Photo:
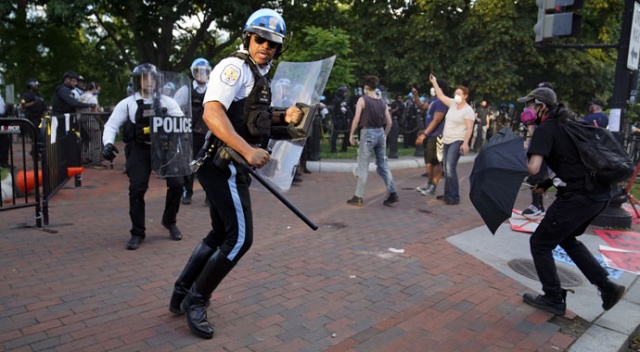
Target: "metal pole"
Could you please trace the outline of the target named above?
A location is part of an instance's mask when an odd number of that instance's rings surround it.
[[[614,89],[611,104],[610,117],[619,112],[619,120],[610,119],[609,129],[619,138],[624,135],[622,128],[624,124],[625,109],[627,105],[627,100],[636,100],[631,98],[632,90],[635,94],[638,79],[637,70],[631,70],[627,67],[627,63],[630,44],[633,15],[635,0],[625,0],[625,6],[623,13],[621,28],[621,33],[618,48],[618,55],[614,83]],[[626,200],[626,196],[623,191],[620,194],[613,198],[608,207],[593,220],[592,224],[598,226],[630,228],[632,223],[632,216],[625,210],[620,207]],[[618,124],[612,126],[612,122]]]

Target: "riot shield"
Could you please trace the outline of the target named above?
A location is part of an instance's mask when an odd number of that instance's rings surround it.
[[[157,81],[157,89],[152,109],[153,114],[149,119],[151,142],[151,158],[152,170],[160,177],[174,177],[190,175],[192,170],[189,165],[192,159],[191,102],[190,96],[191,92],[191,81],[187,75],[173,72],[162,72]]]
[[[307,136],[311,134],[316,108],[321,98],[332,69],[335,59],[335,55],[328,58],[312,62],[280,62],[272,80],[272,108],[285,111],[289,106],[295,104],[304,111],[304,116],[301,123],[296,126],[290,126],[292,138],[291,140],[270,140],[269,145],[272,151],[271,161],[258,171],[265,178],[282,191],[287,191],[290,187],[294,176],[298,167],[300,158]]]

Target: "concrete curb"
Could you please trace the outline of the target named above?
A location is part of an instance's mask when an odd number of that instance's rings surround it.
[[[350,159],[338,160],[340,159],[326,159],[328,160],[314,161],[307,161],[307,168],[313,172],[354,172],[354,170],[357,166],[357,161]],[[404,157],[396,159],[388,159],[389,166],[392,170],[397,169],[424,168],[425,165],[423,157]],[[459,163],[467,163],[472,162],[478,154],[471,154],[460,158]],[[375,171],[376,168],[374,160],[369,165],[369,171]]]

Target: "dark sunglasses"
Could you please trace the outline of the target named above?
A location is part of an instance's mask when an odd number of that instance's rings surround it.
[[[261,45],[266,42],[268,43],[268,47],[272,49],[273,49],[277,48],[280,44],[266,39],[261,37],[257,35],[253,35],[256,44]]]

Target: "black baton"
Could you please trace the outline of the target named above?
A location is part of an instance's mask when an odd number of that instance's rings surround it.
[[[298,208],[259,174],[255,170],[247,161],[234,150],[226,145],[223,150],[237,163],[244,168],[266,188],[271,193],[304,222],[314,231],[318,229],[318,225],[311,220]]]

